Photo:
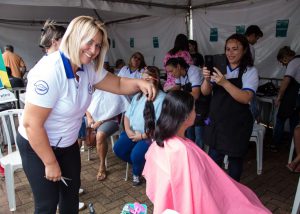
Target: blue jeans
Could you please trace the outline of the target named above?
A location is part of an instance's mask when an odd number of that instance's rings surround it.
[[[229,165],[228,166],[228,175],[235,180],[239,182],[240,180],[243,169],[243,158],[241,157],[232,157],[228,156]],[[210,148],[208,153],[211,158],[217,163],[221,168],[224,160],[225,154],[220,153],[219,151]]]
[[[193,126],[189,127],[186,131],[186,137],[191,140],[195,142],[202,150],[204,146],[203,139],[203,127],[201,126]]]
[[[78,138],[81,139],[85,139],[86,137],[86,122],[84,116],[82,119],[82,123],[79,131]]]
[[[126,132],[122,132],[119,138],[115,144],[113,148],[115,154],[121,159],[131,164],[132,164],[132,166],[133,174],[137,176],[141,176],[145,163],[145,154],[149,148],[150,144],[148,140],[141,140],[137,142],[133,142],[127,135]]]

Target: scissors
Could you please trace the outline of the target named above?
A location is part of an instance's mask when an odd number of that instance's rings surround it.
[[[65,180],[72,180],[72,179],[65,177],[61,176],[61,181],[67,186],[68,186]]]

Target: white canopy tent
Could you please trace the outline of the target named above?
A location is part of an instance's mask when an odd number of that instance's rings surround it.
[[[186,22],[190,10],[192,14],[193,20],[192,30],[194,39],[198,41],[200,51],[203,55],[223,52],[225,39],[235,31],[235,26],[256,24],[260,26],[265,35],[256,46],[256,62],[260,75],[264,77],[282,77],[282,68],[276,61],[277,50],[284,45],[290,45],[296,52],[300,52],[300,20],[296,16],[300,11],[300,0],[216,0],[212,1],[206,0],[120,0],[41,0],[0,0],[0,46],[11,44],[15,47],[15,51],[23,57],[29,69],[38,61],[42,54],[38,44],[42,23],[48,18],[67,24],[73,18],[79,15],[91,15],[105,22],[112,42],[111,48],[108,54],[110,62],[113,65],[116,59],[123,58],[126,62],[134,51],[141,51],[146,59],[146,64],[153,65],[163,68],[162,60],[167,51],[173,47],[174,39],[178,33],[188,33],[187,29],[188,23]],[[287,37],[275,37],[276,20],[289,20]],[[219,37],[217,42],[209,42],[210,28],[218,28]],[[153,47],[154,40],[158,41],[158,47]]]

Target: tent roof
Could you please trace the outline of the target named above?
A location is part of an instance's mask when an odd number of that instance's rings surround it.
[[[166,16],[184,14],[188,11],[189,7],[194,8],[200,8],[247,1],[250,0],[168,0],[50,0],[0,0],[0,22],[6,22],[10,21],[26,23],[42,23],[49,18],[55,20],[60,23],[68,23],[75,17],[81,15],[87,15],[96,17],[107,24],[135,18],[141,18],[147,16]]]

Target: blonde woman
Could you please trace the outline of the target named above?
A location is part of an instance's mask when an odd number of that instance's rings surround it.
[[[57,202],[61,213],[78,213],[78,190],[80,186],[80,171],[81,167],[80,156],[77,140],[82,118],[90,103],[92,96],[93,88],[120,94],[132,94],[140,90],[151,100],[155,98],[156,88],[149,82],[142,80],[136,80],[121,78],[109,73],[102,71],[104,57],[108,48],[107,34],[101,22],[89,16],[79,16],[71,21],[61,41],[60,50],[42,58],[33,68],[28,76],[25,108],[18,134],[18,144],[22,160],[23,167],[33,192],[35,207],[35,213],[56,213]]]

